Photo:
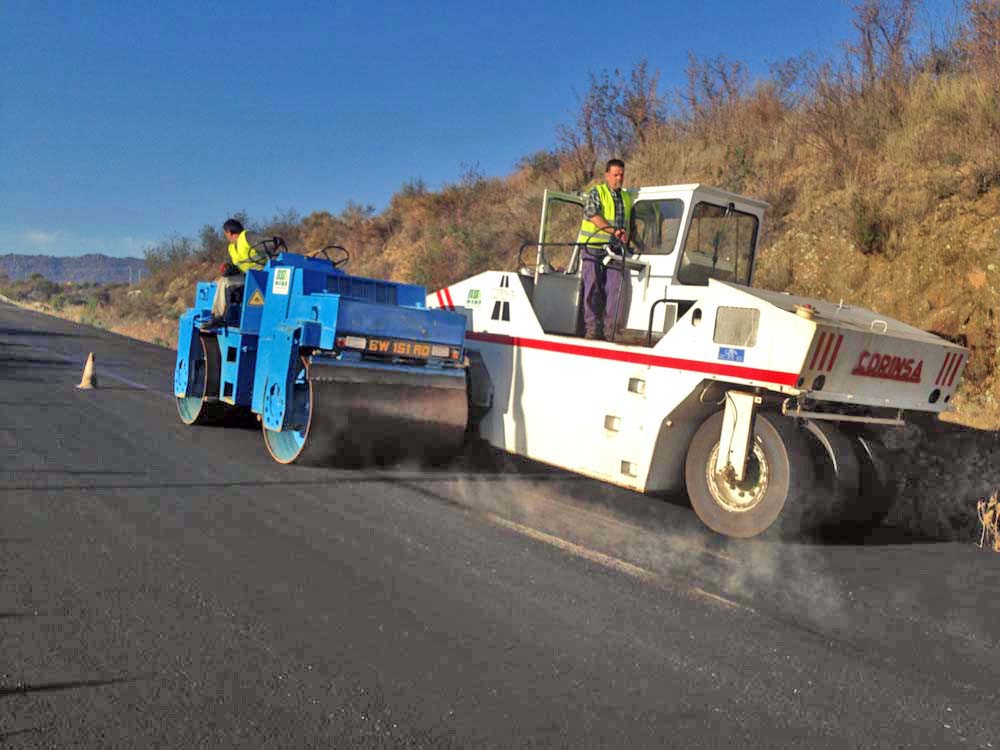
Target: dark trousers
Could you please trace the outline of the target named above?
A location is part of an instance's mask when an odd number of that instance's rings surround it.
[[[605,266],[600,259],[593,258],[584,253],[581,266],[581,272],[583,283],[584,307],[584,322],[587,331],[602,331],[609,337],[615,329],[614,320],[619,303],[623,283],[629,283],[629,279],[623,275],[623,268],[619,265]],[[628,297],[627,293],[621,300],[622,307],[621,316],[626,318],[628,311],[625,307]]]

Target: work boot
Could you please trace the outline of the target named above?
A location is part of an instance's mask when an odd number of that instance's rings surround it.
[[[603,330],[598,329],[587,329],[584,336],[585,339],[596,340],[604,340]]]

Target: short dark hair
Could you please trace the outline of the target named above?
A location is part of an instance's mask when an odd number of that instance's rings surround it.
[[[625,164],[623,160],[616,158],[608,160],[605,167],[605,172],[609,171],[611,167],[616,166],[625,169]]]
[[[230,218],[224,223],[223,228],[224,233],[239,234],[243,232],[244,228],[241,222],[233,218]]]

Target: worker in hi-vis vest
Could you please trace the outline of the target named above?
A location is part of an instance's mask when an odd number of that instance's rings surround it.
[[[583,283],[585,336],[589,339],[611,339],[616,328],[615,318],[624,284],[630,281],[623,264],[604,264],[606,253],[605,247],[613,237],[626,246],[634,235],[633,197],[622,189],[625,167],[623,160],[611,159],[606,164],[605,183],[596,186],[588,193],[584,209],[584,218],[577,241],[581,251],[581,272]]]
[[[224,264],[222,274],[216,281],[216,289],[211,312],[211,319],[202,321],[199,327],[206,328],[219,327],[226,324],[229,304],[235,290],[244,288],[246,271],[254,267],[260,267],[260,260],[256,259],[245,229],[240,221],[230,218],[223,224],[223,234],[229,242],[228,251],[231,262]]]

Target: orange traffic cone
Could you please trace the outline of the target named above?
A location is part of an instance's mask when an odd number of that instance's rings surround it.
[[[95,371],[95,358],[92,352],[88,356],[80,384],[76,387],[80,389],[92,389],[98,387],[97,379]]]

